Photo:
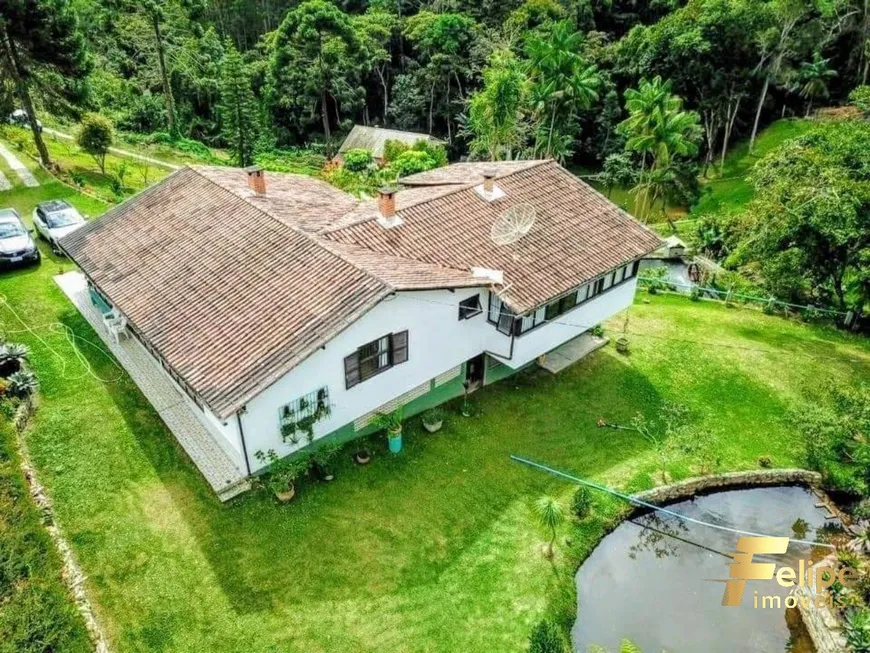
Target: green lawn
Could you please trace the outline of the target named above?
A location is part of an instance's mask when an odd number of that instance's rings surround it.
[[[752,199],[754,192],[748,178],[755,163],[768,153],[786,141],[801,135],[810,129],[816,122],[811,120],[790,118],[777,121],[760,131],[751,155],[748,139],[738,143],[731,149],[726,157],[724,169],[720,172],[717,165],[717,175],[707,181],[701,198],[691,211],[692,215],[697,216],[720,211],[732,212],[741,209]]]
[[[862,339],[753,312],[658,296],[631,309],[632,354],[623,358],[609,347],[555,378],[541,371],[515,377],[476,394],[481,416],[464,420],[452,408],[442,433],[425,435],[415,420],[409,425],[403,454],[392,457],[378,439],[374,463],[360,469],[343,454],[333,484],[302,483],[298,499],[284,508],[260,492],[221,506],[137,389],[94,344],[100,341],[54,285],[52,275],[67,266],[48,256],[40,267],[0,276],[0,291],[18,315],[0,307],[2,327],[30,346],[42,384],[42,402],[28,435],[31,452],[88,579],[88,589],[116,651],[522,651],[532,625],[546,613],[570,617],[573,597],[571,571],[600,536],[614,507],[605,503],[591,520],[562,531],[554,564],[544,559],[530,504],[544,491],[568,499],[571,486],[509,461],[510,453],[527,456],[626,489],[648,488],[657,476],[652,450],[634,434],[596,428],[598,417],[626,424],[637,411],[652,413],[665,399],[687,404],[696,427],[718,434],[725,468],[754,468],[760,455],[770,455],[777,466],[800,465],[801,449],[782,419],[788,408],[814,395],[826,379],[852,383],[870,378],[866,366],[844,361],[846,357],[870,362],[870,349]],[[0,204],[17,206],[26,215],[35,200],[61,189],[49,186],[0,194]],[[52,329],[52,322],[69,325],[80,338],[74,346],[89,364],[84,368],[66,337]],[[676,461],[670,471],[675,479],[693,472],[687,461]]]

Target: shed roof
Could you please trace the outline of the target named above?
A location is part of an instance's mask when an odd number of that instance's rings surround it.
[[[422,140],[435,144],[443,144],[443,141],[428,134],[405,131],[369,126],[355,125],[338,150],[340,155],[352,149],[364,149],[372,152],[374,158],[383,158],[385,143],[389,140],[394,140],[410,145]]]

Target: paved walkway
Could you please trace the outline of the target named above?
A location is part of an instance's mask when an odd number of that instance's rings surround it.
[[[38,187],[40,184],[29,169],[13,154],[4,144],[0,143],[0,154],[6,161],[9,166],[21,180],[24,185],[30,187]]]
[[[110,147],[109,152],[119,156],[138,160],[172,170],[179,170],[181,166],[126,150],[114,147]],[[72,140],[75,138],[72,135],[50,128],[45,127],[43,132],[65,140]]]
[[[607,338],[595,336],[587,332],[568,341],[546,354],[544,361],[540,363],[541,367],[554,374],[559,372],[610,342]]]
[[[0,191],[6,191],[12,189],[12,184],[4,174],[1,170],[0,173]]]
[[[106,332],[100,314],[91,302],[84,276],[78,270],[55,276],[55,281],[93,328],[152,405],[172,433],[222,501],[226,501],[250,489],[250,484],[239,467],[215,440],[209,431],[195,415],[190,405],[162,371],[154,359],[135,338],[122,339],[119,345]]]

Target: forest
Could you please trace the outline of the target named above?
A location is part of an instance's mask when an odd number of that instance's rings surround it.
[[[553,157],[573,170],[589,170],[601,188],[632,188],[635,216],[651,222],[665,220],[668,204],[691,206],[697,202],[705,179],[723,171],[729,150],[737,140],[748,140],[750,153],[760,128],[786,116],[812,117],[823,107],[870,104],[870,0],[513,0],[355,1],[303,0],[6,0],[0,13],[0,116],[22,107],[28,114],[107,121],[117,130],[157,142],[224,149],[236,165],[273,161],[309,153],[330,157],[353,124],[378,125],[433,134],[446,141],[447,158],[486,160]],[[767,291],[795,301],[862,307],[868,295],[864,276],[867,201],[862,188],[850,201],[852,223],[830,227],[838,234],[850,232],[850,244],[828,241],[823,252],[795,248],[791,224],[764,241],[765,252],[743,248],[748,219],[706,220],[700,244],[718,259],[753,268]],[[403,174],[444,162],[443,154],[419,151],[402,159]],[[350,178],[350,165],[332,180],[342,187],[367,190],[382,177]],[[839,268],[807,276],[801,266],[833,258]],[[34,129],[38,157],[50,164],[48,151]],[[775,215],[782,198],[769,192],[767,211]],[[779,182],[795,169],[779,166]],[[829,135],[830,142],[845,145],[849,140]],[[814,232],[807,242],[817,244],[821,236]]]

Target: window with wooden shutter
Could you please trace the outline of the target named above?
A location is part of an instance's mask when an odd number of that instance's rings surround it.
[[[391,335],[392,345],[392,361],[394,365],[406,362],[408,359],[408,330]]]
[[[344,364],[345,370],[346,388],[349,389],[360,383],[359,360],[359,353],[358,351],[344,358]]]
[[[356,352],[344,358],[346,388],[348,389],[398,364],[408,361],[408,330],[402,332],[385,335],[358,348]]]

